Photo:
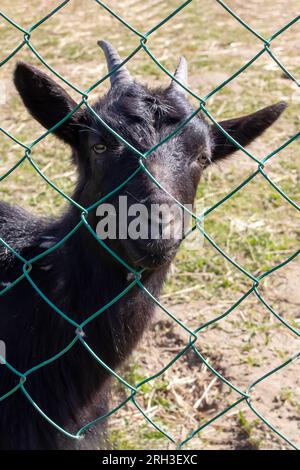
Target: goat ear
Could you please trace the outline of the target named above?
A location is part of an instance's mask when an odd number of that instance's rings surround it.
[[[282,102],[266,107],[254,113],[237,118],[220,122],[219,125],[243,147],[247,145],[260,135],[270,126],[276,121],[287,106],[287,104],[283,102]],[[238,147],[229,140],[215,124],[212,128],[213,144],[212,161],[216,161],[226,157],[238,150]]]
[[[67,94],[65,90],[54,81],[47,75],[36,68],[23,62],[18,62],[14,75],[14,83],[27,109],[36,120],[47,129],[51,128],[61,120],[76,106],[76,102]],[[69,144],[74,146],[76,142],[76,134],[72,125],[75,120],[74,115],[55,130],[54,134]]]

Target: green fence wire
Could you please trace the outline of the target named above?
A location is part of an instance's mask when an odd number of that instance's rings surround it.
[[[80,90],[61,75],[47,63],[31,43],[31,39],[36,29],[72,0],[65,0],[27,30],[1,11],[0,16],[11,25],[24,34],[23,40],[0,64],[4,65],[24,47],[28,47],[39,60],[46,67],[58,78],[78,93],[81,99],[73,110],[52,128],[28,145],[21,142],[5,129],[0,128],[3,134],[24,149],[24,156],[4,174],[0,178],[1,182],[26,160],[43,179],[64,198],[79,209],[80,213],[77,225],[58,243],[32,259],[25,259],[4,240],[0,238],[1,243],[23,263],[23,274],[1,291],[0,295],[4,295],[23,279],[27,279],[33,288],[65,321],[74,326],[74,338],[66,348],[47,360],[26,371],[16,370],[14,366],[2,358],[6,365],[19,379],[19,384],[0,398],[0,402],[20,389],[35,409],[53,426],[71,439],[81,439],[85,431],[97,422],[105,419],[116,412],[130,401],[151,425],[179,448],[183,446],[204,429],[240,403],[245,402],[252,411],[275,433],[293,448],[298,449],[297,445],[267,420],[255,406],[251,398],[254,387],[293,362],[300,358],[300,351],[250,384],[246,390],[242,390],[228,380],[211,365],[201,353],[196,344],[199,333],[210,325],[215,324],[232,313],[250,294],[254,294],[261,303],[272,315],[295,335],[300,338],[300,332],[274,310],[263,297],[259,289],[260,281],[290,262],[300,253],[299,249],[281,263],[257,277],[248,272],[221,249],[203,228],[202,223],[206,216],[247,185],[252,180],[260,174],[297,212],[300,208],[271,178],[265,168],[265,163],[294,141],[300,136],[300,131],[275,150],[268,154],[261,160],[240,145],[217,124],[214,118],[206,108],[207,100],[237,77],[264,54],[268,54],[283,72],[300,88],[300,83],[286,68],[272,50],[272,42],[300,19],[300,14],[272,34],[269,38],[265,38],[251,27],[221,0],[215,0],[230,15],[257,38],[262,43],[259,52],[222,83],[205,96],[201,97],[177,80],[159,61],[148,47],[148,38],[193,1],[187,0],[147,32],[141,33],[100,0],[92,0],[126,27],[138,38],[138,45],[119,66],[85,90]],[[88,213],[120,189],[140,171],[145,172],[159,188],[164,189],[144,165],[144,160],[163,143],[170,139],[201,110],[211,122],[216,124],[225,135],[232,142],[250,158],[256,162],[257,168],[252,174],[223,198],[200,214],[192,214],[196,227],[210,244],[245,276],[251,280],[252,286],[241,298],[222,314],[192,330],[176,318],[171,311],[167,308],[146,289],[141,280],[142,271],[134,270],[99,238],[87,221]],[[89,105],[89,93],[107,79],[142,49],[162,71],[175,81],[193,97],[198,100],[199,106],[177,129],[158,144],[143,154],[133,147],[104,122]],[[50,180],[40,169],[31,156],[32,149],[69,118],[80,107],[85,107],[118,139],[139,157],[139,168],[128,178],[111,192],[89,207],[81,207]],[[128,293],[133,286],[137,286],[167,315],[189,334],[189,340],[184,349],[178,354],[159,372],[132,386],[122,377],[99,358],[84,339],[84,327],[104,312],[112,305]],[[98,242],[132,274],[132,281],[124,291],[80,324],[73,320],[50,301],[30,277],[30,272],[34,263],[58,248],[82,226],[85,226]],[[76,434],[72,434],[51,419],[35,402],[26,389],[26,382],[32,373],[55,361],[68,352],[79,341],[94,359],[131,392],[123,402],[103,416],[83,426]],[[224,383],[238,394],[239,398],[211,419],[198,427],[179,443],[165,430],[150,418],[137,401],[138,394],[144,384],[160,376],[188,351],[192,350],[203,364]]]

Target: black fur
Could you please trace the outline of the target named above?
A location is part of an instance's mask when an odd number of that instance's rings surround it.
[[[132,281],[126,269],[109,255],[85,228],[81,227],[62,246],[33,264],[30,276],[39,289],[63,312],[79,323],[117,296]],[[26,389],[43,412],[59,425],[73,433],[90,420],[105,414],[108,406],[109,375],[78,341],[73,348],[56,361],[30,374],[25,384]],[[7,361],[19,371],[24,372],[63,350],[75,336],[75,327],[69,324],[42,299],[27,280],[24,279],[0,298],[0,337],[7,345]],[[86,108],[77,112],[54,133],[71,146],[73,160],[78,168],[78,180],[73,199],[86,208],[108,193],[128,177],[139,166],[138,157],[111,135]],[[152,90],[133,82],[127,89],[114,88],[94,105],[95,111],[117,132],[142,153],[168,136],[193,110],[184,96],[170,88],[166,90]],[[183,203],[192,203],[202,170],[210,163],[226,156],[236,150],[216,128],[209,126],[201,116],[197,116],[174,137],[150,154],[145,164],[166,190]],[[110,368],[116,369],[131,352],[151,318],[155,306],[140,288],[134,287],[127,294],[84,328],[87,343]],[[104,428],[91,430],[87,434],[90,438],[78,442],[64,436],[45,420],[28,401],[22,392],[18,391],[0,403],[0,449],[100,448],[105,446]],[[61,240],[80,221],[80,211],[71,204],[58,220],[40,219],[22,209],[0,202],[0,236],[23,257],[28,260],[43,252]],[[15,70],[15,84],[28,110],[43,125],[49,129],[64,117],[76,104],[61,87],[37,69],[20,62]],[[159,296],[169,265],[179,246],[163,241],[117,240],[106,243],[128,263],[136,268],[142,266],[148,268],[142,276],[142,282],[155,297]],[[229,121],[221,124],[244,146],[264,131],[281,113],[284,105],[278,104],[250,116]],[[132,202],[141,201],[147,204],[173,201],[141,171],[135,178],[107,201],[115,204],[119,194],[128,195]],[[22,274],[22,262],[5,247],[0,244],[0,290],[5,288]],[[18,377],[2,364],[0,368],[0,396],[4,395],[18,383]],[[93,143],[104,143],[108,149],[104,155],[96,155],[93,150]],[[95,230],[97,220],[94,209],[88,216],[89,225]]]

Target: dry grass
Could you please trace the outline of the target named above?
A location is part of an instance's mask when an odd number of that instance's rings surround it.
[[[179,55],[184,54],[189,61],[191,89],[203,96],[218,85],[258,52],[262,46],[261,42],[234,20],[217,2],[203,0],[193,2],[149,39],[148,45],[153,53],[170,71],[174,70]],[[207,217],[204,227],[222,248],[251,273],[258,275],[285,259],[296,250],[299,242],[299,226],[296,211],[273,190],[262,177],[258,177],[250,184]],[[55,70],[82,90],[94,83],[105,71],[104,59],[95,42],[101,38],[110,40],[124,57],[137,45],[138,39],[94,2],[73,0],[32,34],[32,44]],[[201,351],[214,367],[235,384],[243,389],[256,378],[277,365],[300,348],[296,337],[271,316],[253,296],[217,325],[202,332],[197,343]],[[144,386],[137,400],[152,419],[166,429],[179,441],[234,401],[235,394],[209,371],[193,353],[189,352],[162,376]],[[184,244],[172,268],[162,301],[179,318],[192,329],[227,310],[250,286],[248,279],[234,268],[207,243],[200,240],[196,246]],[[261,158],[278,147],[299,130],[299,92],[267,55],[263,55],[254,65],[208,100],[207,107],[216,119],[220,119],[245,113],[277,101],[286,100],[290,105],[281,120],[250,148],[254,155]],[[286,446],[242,404],[196,436],[188,444],[188,448],[278,448]],[[150,331],[122,373],[133,384],[157,371],[187,345],[188,338],[184,331],[159,311]],[[294,364],[258,387],[257,403],[260,408],[280,429],[299,443],[299,376],[296,372],[298,365]],[[1,183],[1,198],[31,209],[40,214],[57,214],[64,201],[25,163]],[[0,84],[5,87],[6,102],[1,107],[1,126],[26,144],[31,142],[44,131],[25,111],[12,85],[11,79],[16,60],[24,60],[37,65],[38,61],[28,49],[24,48],[0,70]],[[166,448],[171,445],[129,404],[111,418],[111,437],[116,448]],[[297,260],[261,282],[261,291],[269,303],[289,321],[299,327],[299,264]],[[238,14],[266,37],[282,26],[298,14],[298,0],[290,0],[287,8],[283,0],[255,0],[248,2],[235,0],[227,3]],[[250,159],[239,153],[234,160],[208,170],[198,190],[198,208],[211,206],[246,178],[256,166]],[[70,165],[66,148],[50,135],[33,149],[33,157],[46,175],[69,195],[72,190],[76,176]],[[145,32],[180,4],[175,0],[147,2],[137,0],[115,1],[106,2],[138,30]],[[266,164],[266,171],[289,196],[299,203],[299,140],[295,142]],[[2,0],[2,10],[25,28],[34,23],[59,3],[52,0]],[[300,78],[299,43],[299,22],[273,42],[272,49],[293,75]],[[151,84],[168,84],[168,79],[142,50],[129,64],[129,68],[138,79]],[[0,133],[0,173],[7,171],[22,155],[22,150]],[[1,27],[1,60],[22,41],[22,34],[2,20]],[[116,385],[115,403],[123,398],[125,392]],[[102,84],[91,97],[106,90],[107,84]],[[76,100],[79,94],[68,90]]]

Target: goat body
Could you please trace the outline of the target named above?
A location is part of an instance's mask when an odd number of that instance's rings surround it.
[[[128,286],[127,271],[112,261],[86,229],[79,230],[60,247],[33,265],[30,277],[53,304],[75,321],[79,323],[112,300]],[[103,415],[107,407],[106,383],[109,375],[78,341],[71,349],[59,359],[38,370],[29,376],[25,386],[32,398],[48,417],[65,429],[75,432],[85,423]],[[33,288],[27,279],[23,279],[3,296],[0,306],[0,323],[1,339],[6,343],[8,360],[19,372],[24,372],[50,358],[67,347],[75,335],[75,328],[52,309]],[[141,289],[133,287],[125,296],[101,314],[85,328],[85,340],[97,355],[111,368],[115,368],[132,350],[153,313],[153,304]],[[55,449],[62,446],[78,445],[76,440],[63,439],[52,425],[47,423],[20,390],[4,400],[0,409],[0,449]],[[17,208],[0,203],[0,224],[4,239],[26,259],[32,258],[59,242],[77,223],[75,209],[71,210],[57,222],[44,222]],[[5,248],[0,251],[0,261],[2,268],[0,279],[2,289],[19,277],[22,264]],[[145,275],[142,281],[155,297],[159,294],[167,268],[163,266],[159,272]],[[19,378],[6,367],[0,366],[0,397],[18,384]]]

